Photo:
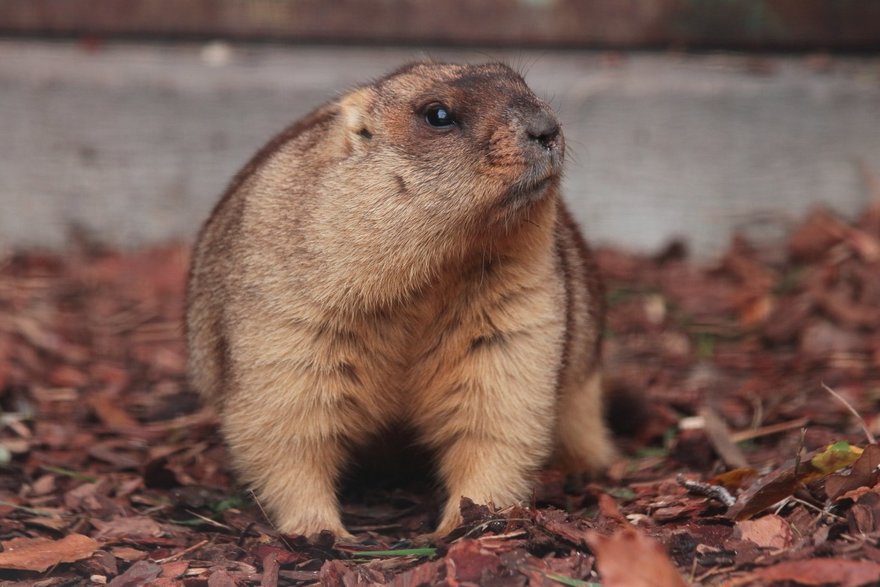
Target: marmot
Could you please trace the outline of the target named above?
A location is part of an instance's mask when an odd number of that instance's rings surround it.
[[[313,111],[269,142],[237,175],[200,232],[194,254],[188,290],[187,331],[192,385],[217,408],[235,467],[283,532],[309,535],[325,529],[345,537],[335,490],[350,451],[374,435],[406,425],[436,454],[435,469],[448,497],[436,534],[445,535],[460,523],[460,497],[504,507],[528,497],[534,473],[552,457],[568,471],[599,472],[614,453],[602,417],[599,356],[603,311],[598,275],[583,239],[559,195],[565,143],[557,117],[514,70],[503,64],[464,65],[418,61],[351,91]]]

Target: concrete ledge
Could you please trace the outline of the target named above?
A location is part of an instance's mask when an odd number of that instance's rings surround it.
[[[869,202],[863,173],[880,176],[880,58],[822,58],[523,52],[495,54],[444,51],[433,55],[462,61],[500,57],[522,67],[530,84],[560,111],[571,150],[565,181],[568,200],[593,239],[640,249],[653,249],[674,236],[686,236],[697,256],[712,256],[723,248],[734,230],[745,229],[762,238],[771,239],[820,201],[851,215]],[[222,45],[110,45],[98,51],[87,51],[76,44],[0,41],[0,107],[4,128],[0,156],[0,247],[64,246],[74,226],[114,245],[133,246],[169,239],[190,239],[234,172],[275,132],[340,90],[424,54],[402,49],[237,47]]]

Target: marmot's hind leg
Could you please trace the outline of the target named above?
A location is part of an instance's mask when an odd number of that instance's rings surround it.
[[[601,372],[597,367],[585,381],[578,385],[572,385],[569,389],[561,390],[558,407],[557,434],[557,444],[553,464],[570,473],[586,473],[594,476],[604,470],[615,456],[615,451],[604,422],[602,381]]]

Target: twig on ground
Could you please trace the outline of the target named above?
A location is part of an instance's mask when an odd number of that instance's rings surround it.
[[[186,512],[205,522],[205,523],[228,531],[234,530],[229,526],[216,521],[206,516],[200,514],[194,511],[187,509]]]
[[[733,442],[737,443],[762,437],[787,431],[793,429],[802,427],[809,423],[809,418],[803,417],[791,421],[779,423],[758,428],[749,429],[731,433],[730,437]]]
[[[824,516],[833,518],[838,521],[846,521],[846,518],[838,515],[831,512],[828,507],[824,508],[803,499],[794,496],[790,496],[787,501],[791,501],[800,504],[809,509],[811,509]]]
[[[249,492],[263,515],[264,518],[271,527],[275,530],[278,535],[280,539],[290,551],[294,550],[293,548],[273,522],[271,518],[270,518],[257,497],[253,489],[249,489]]]
[[[179,552],[169,556],[161,559],[157,559],[153,561],[157,564],[163,564],[175,560],[200,548],[209,542],[209,540],[205,539]]]
[[[459,538],[453,541],[453,543],[458,541],[464,538],[468,538],[479,532],[488,528],[494,524],[503,522],[505,526],[510,522],[527,522],[530,520],[526,518],[510,518],[500,517],[498,518],[485,521],[474,526]]]
[[[799,478],[799,469],[805,444],[805,436],[807,428],[803,427],[801,430],[799,445],[798,445],[795,457],[794,470],[794,474],[796,478]]]
[[[726,465],[731,468],[740,468],[748,466],[747,460],[743,452],[733,441],[729,429],[717,412],[707,405],[699,409],[698,414],[703,417],[705,425],[705,431],[709,440],[716,452]]]
[[[847,400],[823,382],[821,384],[823,388],[846,407],[858,421],[870,444],[877,444],[876,439],[868,427],[864,419]]]

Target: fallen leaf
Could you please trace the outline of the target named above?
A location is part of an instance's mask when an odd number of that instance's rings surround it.
[[[759,480],[739,496],[736,503],[728,510],[727,516],[736,520],[748,519],[777,503],[793,495],[795,491],[805,484],[818,480],[855,462],[861,454],[863,450],[844,442],[840,442],[827,446],[823,451],[812,454],[808,459],[801,461],[796,472],[793,465],[777,469]]]
[[[652,512],[650,517],[654,520],[662,523],[685,518],[692,518],[706,509],[708,501],[703,498],[698,499],[689,499],[679,504],[674,504],[658,508]]]
[[[78,567],[87,572],[94,575],[113,576],[118,575],[118,564],[115,558],[111,553],[104,550],[98,550],[89,558],[79,563]]]
[[[363,566],[353,568],[349,568],[343,561],[337,559],[335,560],[327,560],[322,566],[318,575],[318,580],[321,585],[364,585],[379,584],[384,578],[376,570]]]
[[[189,566],[189,562],[184,560],[180,561],[176,561],[165,563],[161,565],[162,569],[160,576],[166,578],[176,578],[184,575]]]
[[[88,397],[88,402],[98,417],[104,424],[110,428],[137,428],[140,424],[126,412],[120,405],[120,398],[107,394],[95,394]]]
[[[626,518],[620,510],[616,500],[610,495],[604,492],[599,494],[598,501],[600,515],[609,520],[612,520],[621,524],[628,524]]]
[[[698,414],[703,417],[705,424],[705,431],[712,446],[727,466],[734,468],[744,468],[748,466],[748,463],[743,452],[731,439],[730,430],[718,413],[709,406],[705,405],[698,410]]]
[[[793,561],[788,561],[756,570],[740,580],[735,584],[744,585],[754,580],[763,585],[778,581],[790,581],[802,585],[820,585],[831,584],[841,587],[858,587],[866,585],[876,585],[880,574],[880,564],[874,562],[843,559],[822,558]]]
[[[483,548],[479,540],[469,539],[462,539],[452,545],[446,556],[447,578],[453,578],[463,582],[479,582],[484,572],[492,572],[500,566],[501,562],[497,555]]]
[[[754,520],[741,520],[736,523],[734,537],[750,541],[759,547],[780,550],[791,546],[793,539],[793,531],[789,523],[779,516],[771,514]]]
[[[303,554],[298,552],[265,544],[259,544],[253,548],[253,552],[260,560],[264,560],[268,557],[272,557],[281,565],[289,565],[301,561],[305,558]]]
[[[800,337],[800,353],[806,357],[815,361],[822,361],[835,354],[855,352],[860,351],[863,343],[861,337],[855,333],[834,324],[826,320],[812,321],[803,327]]]
[[[849,247],[861,257],[865,261],[869,263],[875,263],[880,257],[880,240],[866,232],[853,227],[849,227],[846,236],[846,241]]]
[[[113,579],[108,585],[108,587],[139,587],[150,583],[159,576],[162,571],[162,567],[155,563],[148,561],[140,561],[135,563],[122,574]]]
[[[766,320],[771,314],[774,308],[775,301],[773,297],[769,295],[762,295],[751,300],[744,305],[740,312],[739,317],[740,322],[743,327],[752,327],[760,324]]]
[[[101,540],[111,540],[123,538],[128,539],[135,539],[147,537],[157,537],[162,535],[163,531],[160,525],[149,517],[141,516],[133,516],[131,517],[117,517],[109,521],[105,521],[97,519],[92,519],[91,522],[99,532],[94,537]]]
[[[209,575],[207,583],[209,587],[236,587],[236,582],[231,574],[225,570],[221,569],[213,572]]]
[[[725,472],[708,479],[706,482],[711,485],[720,485],[731,491],[738,490],[748,481],[757,476],[757,472],[752,467],[742,467]]]
[[[61,563],[75,562],[90,557],[100,546],[99,542],[81,534],[71,534],[59,540],[51,540],[43,538],[17,538],[3,542],[3,552],[0,552],[0,568],[43,572],[52,567]]]
[[[832,475],[825,481],[825,490],[828,497],[835,500],[847,493],[860,487],[870,487],[880,481],[880,445],[868,445],[863,453],[853,465],[849,475],[838,474]]]
[[[880,527],[880,492],[875,490],[868,492],[860,497],[847,513],[847,520],[850,532],[854,535],[867,535],[874,534]]]
[[[829,474],[837,471],[856,462],[863,452],[863,449],[852,445],[846,442],[839,442],[828,446],[825,450],[810,459],[810,463],[821,473]]]
[[[594,531],[588,534],[587,541],[596,558],[596,566],[602,580],[603,587],[685,587],[686,584],[661,545],[634,528],[624,528],[609,536],[603,536]]]
[[[806,220],[801,223],[789,237],[788,244],[788,252],[792,259],[803,261],[811,261],[817,259],[826,254],[832,246],[842,241],[847,231],[847,226],[829,211],[823,208],[815,210],[809,214]]]
[[[78,388],[85,387],[89,382],[88,376],[80,370],[70,365],[61,364],[48,374],[48,380],[54,385],[58,387],[71,387]]]
[[[148,555],[146,552],[127,546],[122,546],[110,549],[113,556],[127,562],[134,562],[145,559]]]
[[[262,561],[262,567],[263,567],[260,585],[262,587],[277,587],[278,583],[280,566],[276,555],[274,552],[267,555]]]
[[[393,581],[390,583],[392,587],[409,587],[419,585],[433,585],[438,584],[438,582],[442,561],[430,561],[417,566],[402,573],[395,576]]]
[[[536,521],[547,531],[575,545],[585,545],[587,533],[568,520],[568,516],[564,512],[557,510],[549,510],[536,512]],[[609,502],[613,504],[613,498],[608,496],[604,502],[607,508]],[[625,523],[625,518],[620,517]],[[600,504],[603,500],[600,496]]]

